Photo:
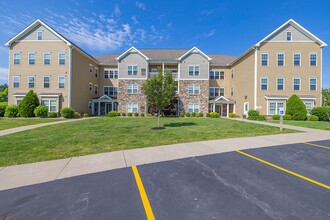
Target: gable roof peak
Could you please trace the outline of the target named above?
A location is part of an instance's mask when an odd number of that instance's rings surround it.
[[[136,52],[146,59],[146,60],[150,60],[150,58],[149,58],[144,54],[133,46],[131,46],[131,47],[115,59],[118,61],[121,60],[125,55],[132,51]]]
[[[194,47],[187,51],[187,52],[177,59],[177,60],[181,60],[189,54],[195,51],[196,51],[206,58],[208,61],[211,61],[212,59],[199,49],[195,46]]]

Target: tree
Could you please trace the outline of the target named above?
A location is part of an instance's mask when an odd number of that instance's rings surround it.
[[[3,88],[5,89],[1,92],[0,93],[0,102],[8,102],[8,88]]]
[[[330,88],[326,89],[322,89],[322,106],[330,106]]]
[[[286,114],[291,115],[293,120],[306,120],[307,118],[307,112],[306,107],[302,100],[295,94],[294,94],[287,100],[286,109]]]
[[[34,111],[37,106],[39,106],[39,100],[37,96],[33,91],[34,90],[30,90],[24,97],[20,104],[19,105],[19,113],[21,117],[34,117]]]
[[[162,69],[158,67],[158,74],[152,77],[145,82],[143,86],[143,91],[147,98],[148,106],[156,109],[158,118],[158,128],[160,128],[160,118],[161,114],[167,106],[171,104],[175,95],[176,89],[175,81],[174,80],[171,72],[167,71],[166,72],[165,74],[162,74]]]

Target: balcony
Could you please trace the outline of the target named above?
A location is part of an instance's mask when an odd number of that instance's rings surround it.
[[[177,80],[178,78],[178,73],[176,72],[172,72],[173,79]],[[149,72],[148,77],[149,78],[153,76],[153,75],[157,75],[159,73],[157,72]]]

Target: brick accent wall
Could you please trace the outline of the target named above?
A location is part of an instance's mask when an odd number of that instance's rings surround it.
[[[117,98],[118,102],[118,111],[121,112],[126,112],[126,104],[129,103],[137,103],[138,105],[138,113],[146,113],[147,109],[147,103],[146,96],[143,95],[142,87],[145,80],[118,80],[118,94]],[[138,84],[138,94],[127,94],[126,90],[127,86],[127,84]]]

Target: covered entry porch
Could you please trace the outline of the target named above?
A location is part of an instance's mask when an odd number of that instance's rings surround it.
[[[227,98],[223,96],[219,96],[218,98],[212,99],[209,100],[209,112],[215,112],[219,113],[221,117],[228,117],[229,115],[229,113],[235,113],[235,105],[236,101],[232,99]]]
[[[96,99],[92,99],[91,106],[91,110],[93,115],[99,115],[97,116],[103,115],[107,115],[107,113],[113,110],[118,111],[118,104],[117,99],[113,99],[107,95],[106,94]]]

